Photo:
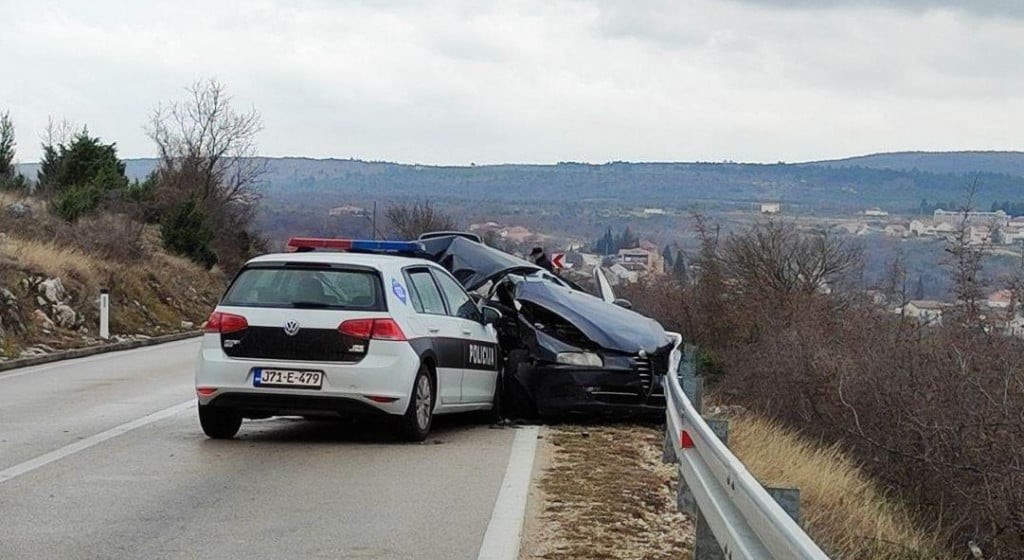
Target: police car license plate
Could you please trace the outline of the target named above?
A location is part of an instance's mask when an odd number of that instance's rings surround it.
[[[282,387],[316,389],[321,389],[324,374],[320,371],[302,370],[288,370],[256,368],[253,372],[253,387]]]

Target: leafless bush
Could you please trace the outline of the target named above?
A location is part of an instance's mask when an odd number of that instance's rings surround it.
[[[103,213],[96,216],[80,220],[74,228],[62,229],[57,240],[66,245],[77,247],[89,254],[122,263],[130,263],[146,256],[146,250],[143,240],[144,224],[124,214]]]
[[[770,221],[754,225],[739,233],[730,235],[724,243],[721,259],[726,273],[740,291],[755,294],[760,297],[775,298],[796,294],[808,294],[829,290],[831,285],[858,266],[861,260],[860,247],[836,236],[827,230],[800,232],[793,224],[777,221]]]
[[[973,227],[971,223],[971,214],[974,210],[974,198],[977,187],[977,180],[969,186],[962,205],[959,209],[959,217],[952,235],[947,240],[945,250],[947,257],[942,264],[949,268],[954,278],[954,294],[961,312],[961,323],[970,326],[977,326],[980,321],[979,301],[983,298],[984,276],[981,274],[985,252],[991,242],[988,237],[977,242],[973,238]]]
[[[388,206],[385,210],[385,214],[393,234],[402,239],[415,239],[422,233],[433,231],[445,231],[457,229],[457,225],[452,217],[434,208],[429,201],[419,201],[408,203],[395,203]]]

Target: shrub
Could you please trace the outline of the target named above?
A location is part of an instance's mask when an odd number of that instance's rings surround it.
[[[161,232],[164,246],[170,251],[186,257],[209,268],[216,264],[217,258],[210,245],[214,237],[214,232],[207,222],[206,214],[198,207],[195,199],[188,199],[172,208],[166,215],[161,224]]]
[[[50,202],[50,208],[53,213],[65,221],[74,222],[83,216],[94,211],[99,206],[103,199],[103,191],[92,185],[68,187],[54,195]]]

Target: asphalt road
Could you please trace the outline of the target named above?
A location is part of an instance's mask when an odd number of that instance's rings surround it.
[[[515,430],[487,428],[463,419],[439,419],[426,444],[398,444],[382,426],[276,419],[246,422],[235,441],[212,441],[202,436],[193,405],[192,370],[199,342],[188,341],[0,373],[0,559],[231,558],[477,559],[509,458]]]

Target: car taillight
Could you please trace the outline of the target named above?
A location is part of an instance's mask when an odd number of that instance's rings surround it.
[[[344,335],[359,339],[370,339],[373,332],[374,319],[357,319],[345,321],[340,325],[338,330]]]
[[[215,311],[211,315],[207,321],[203,332],[212,333],[227,334],[237,332],[248,328],[247,319],[243,316],[227,313]]]
[[[344,335],[363,340],[375,339],[379,340],[402,341],[407,340],[403,332],[399,326],[393,319],[387,318],[379,319],[356,319],[344,321],[338,328],[339,332]]]
[[[401,329],[393,319],[374,319],[373,335],[372,338],[380,340],[405,341],[406,337]]]

